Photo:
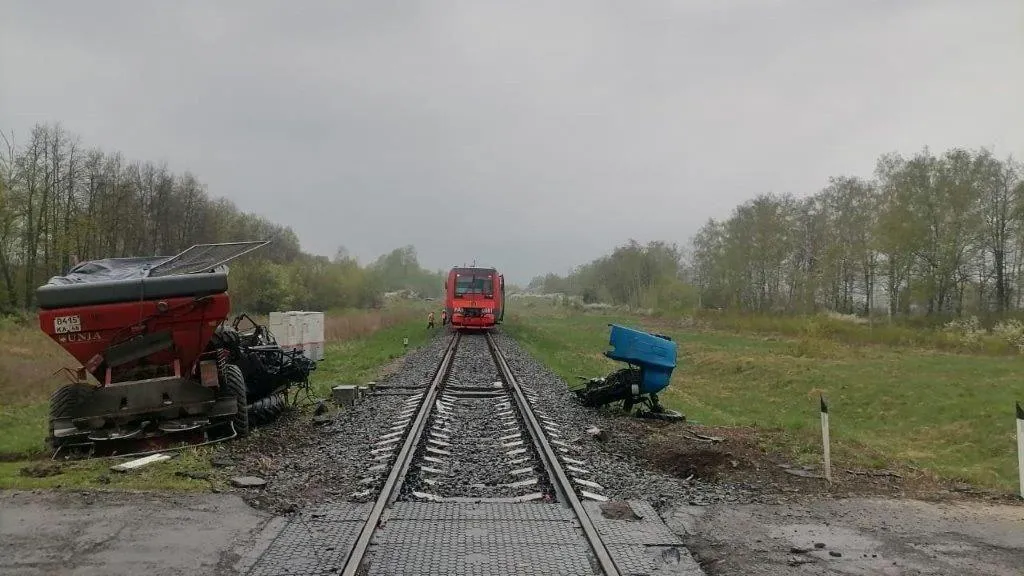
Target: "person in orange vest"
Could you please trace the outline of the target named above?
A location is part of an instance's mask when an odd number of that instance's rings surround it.
[[[428,315],[428,324],[427,328],[430,329],[434,328],[435,324],[434,323],[434,313],[432,310]]]

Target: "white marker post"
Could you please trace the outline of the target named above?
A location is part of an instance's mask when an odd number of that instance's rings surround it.
[[[823,443],[824,465],[824,471],[826,480],[831,484],[832,480],[830,452],[829,417],[827,401],[820,394],[820,409]]]
[[[404,337],[403,340],[403,347],[406,348],[407,348],[409,340],[408,337]]]
[[[1020,494],[1024,499],[1024,409],[1018,401],[1016,407],[1017,436]]]

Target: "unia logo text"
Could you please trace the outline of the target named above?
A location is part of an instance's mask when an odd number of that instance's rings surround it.
[[[61,343],[80,343],[103,340],[100,332],[81,332],[79,333],[73,333],[59,336],[57,340]]]

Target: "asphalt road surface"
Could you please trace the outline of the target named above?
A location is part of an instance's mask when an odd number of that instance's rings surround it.
[[[682,535],[692,553],[701,560],[708,575],[731,574],[753,576],[841,574],[846,575],[955,575],[1018,576],[1024,574],[1024,506],[970,502],[927,503],[911,500],[853,498],[849,499],[808,499],[798,504],[689,507],[679,508],[665,520],[672,530]]]
[[[855,575],[957,574],[1024,575],[1024,506],[964,502],[933,504],[909,500],[859,499],[810,499],[799,504],[686,506],[675,510],[665,518],[669,526],[682,536],[710,575],[850,574]],[[236,574],[264,549],[282,519],[254,510],[233,494],[125,494],[90,492],[0,492],[0,575],[35,575],[207,574],[221,576]]]

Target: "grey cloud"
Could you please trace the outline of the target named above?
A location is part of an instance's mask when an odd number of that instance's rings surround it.
[[[1024,111],[1018,106],[1024,82],[1016,71],[1024,54],[1024,4],[1015,1],[735,2],[217,2],[6,2],[0,32],[0,127],[24,134],[35,121],[60,121],[88,144],[194,171],[218,195],[296,229],[306,249],[327,254],[343,244],[365,261],[400,244],[415,243],[426,266],[441,268],[475,259],[500,266],[516,281],[592,259],[630,237],[685,242],[706,218],[725,216],[734,205],[762,191],[813,193],[833,174],[869,174],[879,153],[923,147],[992,146],[999,155],[1024,153]]]

